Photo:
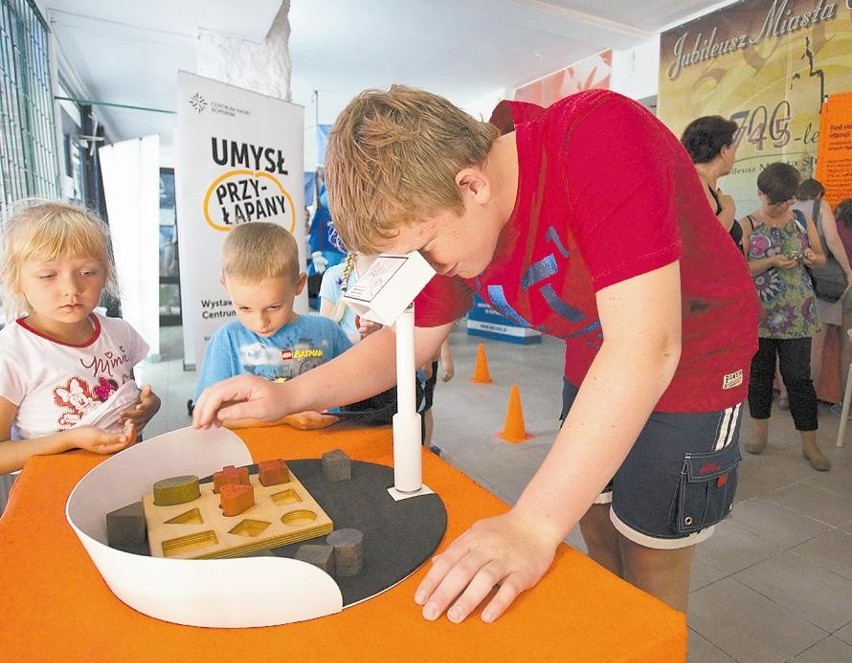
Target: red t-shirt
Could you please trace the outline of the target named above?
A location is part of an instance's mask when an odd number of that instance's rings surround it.
[[[682,354],[675,376],[657,405],[659,411],[714,411],[739,403],[746,397],[750,362],[757,347],[758,300],[746,263],[710,209],[691,160],[675,136],[641,105],[608,90],[593,90],[574,94],[545,109],[524,102],[502,102],[512,113],[518,152],[519,182],[515,208],[501,234],[493,260],[482,274],[466,283],[502,315],[566,341],[565,378],[579,386],[603,340],[595,299],[595,291],[680,260],[683,307]],[[436,284],[417,301],[418,325],[446,324],[471,298],[458,278],[451,288]]]

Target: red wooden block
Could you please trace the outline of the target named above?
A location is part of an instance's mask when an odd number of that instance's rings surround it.
[[[258,462],[258,479],[262,486],[267,486],[276,485],[290,482],[290,475],[288,467],[284,460],[280,459]]]
[[[229,484],[239,484],[248,485],[250,484],[248,467],[243,467],[225,466],[222,470],[213,474],[214,493],[218,494],[223,486]]]
[[[224,516],[235,516],[244,512],[255,504],[254,495],[254,487],[250,485],[240,484],[226,484],[221,487],[220,494],[220,507],[222,508]]]

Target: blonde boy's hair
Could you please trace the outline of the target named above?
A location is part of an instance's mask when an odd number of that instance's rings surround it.
[[[301,273],[297,243],[292,234],[280,225],[269,222],[249,222],[237,226],[229,231],[222,250],[222,272],[225,279],[232,278],[239,281],[252,284],[271,278],[288,278],[295,286]]]
[[[330,208],[335,228],[349,249],[368,254],[380,253],[385,241],[395,236],[400,227],[446,210],[463,212],[463,201],[454,177],[465,167],[483,165],[491,148],[499,133],[495,126],[475,119],[440,96],[422,90],[394,84],[389,90],[366,90],[351,101],[338,117],[331,131],[325,158],[325,166]]]
[[[94,214],[81,207],[64,202],[39,199],[25,199],[12,204],[4,211],[0,237],[2,245],[2,256],[0,260],[0,285],[2,289],[3,311],[7,322],[33,311],[25,295],[14,292],[18,287],[22,266],[28,262],[48,262],[67,257],[95,259],[103,265],[105,272],[104,291],[117,298],[119,294],[118,282],[112,255],[108,227]]]

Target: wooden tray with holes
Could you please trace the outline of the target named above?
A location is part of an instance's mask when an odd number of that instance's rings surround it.
[[[299,542],[333,532],[333,522],[291,471],[289,482],[271,486],[261,485],[256,474],[250,474],[250,482],[254,489],[255,505],[236,516],[227,517],[223,515],[218,494],[213,494],[213,482],[200,484],[200,496],[191,502],[168,506],[154,506],[152,493],[142,497],[147,527],[147,533],[151,556],[181,559],[208,559],[236,557],[259,551]]]

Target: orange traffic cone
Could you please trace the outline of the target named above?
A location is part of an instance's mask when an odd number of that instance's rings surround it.
[[[473,376],[470,381],[474,383],[486,384],[492,382],[489,371],[485,349],[483,342],[478,344],[477,360]]]
[[[531,438],[532,436],[526,433],[519,389],[515,383],[511,388],[507,411],[503,431],[496,436],[506,441],[513,443],[519,443]]]

